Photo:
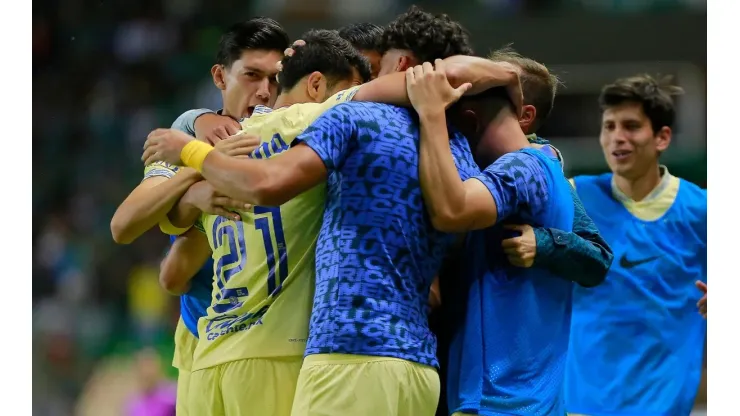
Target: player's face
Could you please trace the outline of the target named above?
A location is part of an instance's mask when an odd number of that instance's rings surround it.
[[[238,61],[233,62],[231,66],[223,69],[223,84],[224,106],[237,117],[251,116],[256,105],[273,106],[277,95],[277,64],[283,57],[282,53],[274,50],[245,50]]]
[[[381,66],[381,62],[382,56],[377,51],[371,50],[361,50],[360,52],[367,58],[371,66],[371,79],[376,79],[380,71]]]
[[[628,103],[605,109],[602,116],[602,125],[600,137],[600,143],[610,169],[617,175],[630,179],[635,179],[641,177],[654,168],[662,151],[666,150],[670,142],[671,134],[670,128],[665,127],[654,133],[652,125],[643,110],[641,103]]]

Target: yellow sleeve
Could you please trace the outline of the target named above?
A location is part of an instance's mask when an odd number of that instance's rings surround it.
[[[178,236],[183,234],[191,228],[191,227],[184,228],[180,228],[173,225],[169,220],[167,216],[166,216],[160,221],[159,225],[160,229],[164,234],[174,236]]]
[[[144,170],[144,176],[143,181],[152,177],[162,177],[171,178],[178,172],[179,168],[178,166],[167,163],[167,162],[158,161],[146,166]]]
[[[310,124],[322,114],[326,111],[339,104],[346,102],[351,101],[362,86],[355,86],[337,93],[322,103],[311,107],[310,113],[306,115],[307,123]]]

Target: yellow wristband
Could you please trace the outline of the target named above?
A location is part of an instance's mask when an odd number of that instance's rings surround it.
[[[193,168],[200,172],[202,171],[202,166],[206,157],[214,148],[208,144],[197,140],[192,140],[182,148],[180,156],[182,161],[185,166]]]

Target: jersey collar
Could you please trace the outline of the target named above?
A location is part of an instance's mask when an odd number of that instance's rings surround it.
[[[253,111],[252,115],[264,114],[268,114],[272,112],[273,110],[269,107],[261,105],[256,105]]]
[[[661,180],[657,186],[640,202],[648,202],[657,199],[668,187],[672,180],[672,176],[665,165],[660,165],[659,167],[661,176]],[[630,201],[634,201],[617,187],[613,174],[612,176],[611,185],[613,196],[618,200],[623,203]]]

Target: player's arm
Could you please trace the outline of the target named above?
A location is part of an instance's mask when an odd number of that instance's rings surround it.
[[[176,238],[165,258],[161,261],[159,280],[162,287],[168,292],[174,295],[180,295],[186,293],[189,289],[191,280],[203,266],[211,255],[211,250],[207,238],[204,233],[195,228],[192,228]]]
[[[613,259],[612,250],[600,234],[596,226],[586,212],[574,189],[572,191],[575,211],[574,215],[573,232],[550,228],[534,228],[534,234],[536,245],[536,254],[534,258],[534,266],[544,268],[563,278],[573,281],[585,287],[593,287],[603,283]]]
[[[111,231],[114,241],[120,244],[129,244],[151,228],[161,222],[163,228],[175,235],[186,231],[172,226],[168,223],[166,215],[177,201],[187,190],[189,186],[201,179],[199,173],[188,169],[176,175],[178,170],[175,166],[165,163],[159,162],[146,166],[144,180],[133,190],[117,209],[111,221]],[[205,109],[193,109],[183,113],[174,121],[171,127],[195,137],[195,122],[202,116],[213,111]]]
[[[166,215],[190,186],[201,179],[200,175],[193,169],[181,169],[177,172],[170,166],[163,164],[154,164],[149,166],[145,178],[128,196],[117,209],[111,221],[111,231],[114,241],[120,244],[129,244],[135,240],[144,233],[162,221],[166,220]],[[177,234],[185,230],[177,231],[173,226],[172,233]]]
[[[419,174],[423,196],[433,225],[439,230],[449,232],[461,232],[489,227],[506,218],[524,205],[533,213],[538,213],[548,203],[547,184],[542,167],[536,157],[523,152],[514,152],[504,155],[478,175],[463,182],[456,166],[449,139],[445,113],[445,109],[460,98],[465,89],[463,85],[456,89],[451,87],[442,69],[444,62],[437,60],[435,69],[427,62],[406,72],[409,96],[420,117],[421,138],[420,145]],[[520,134],[522,142],[527,142],[524,133],[516,126],[510,134]],[[509,120],[503,118],[504,122],[517,122],[513,115]]]
[[[507,63],[495,62],[484,58],[458,55],[443,60],[443,70],[453,88],[458,88],[467,83],[471,83],[473,87],[466,91],[466,95],[474,95],[491,88],[506,86],[515,108],[521,108],[523,99],[519,77],[516,67]],[[380,77],[361,86],[354,96],[353,101],[369,101],[386,103],[403,106],[411,106],[406,87],[406,75],[403,71]]]
[[[437,115],[421,114],[420,177],[422,191],[429,215],[435,228],[447,232],[462,232],[490,227],[514,213],[523,205],[533,212],[541,210],[548,202],[546,177],[538,161],[534,156],[520,152],[514,152],[504,155],[478,175],[463,182],[459,175],[451,151],[444,113]]]
[[[438,114],[420,114],[421,139],[420,148],[419,175],[423,195],[433,226],[440,231],[451,232],[461,232],[488,227],[496,223],[498,214],[496,202],[483,183],[475,179],[469,179],[463,182],[458,173],[450,147],[445,115],[442,111]]]
[[[243,159],[233,158],[213,151],[212,147],[204,143],[195,141],[172,130],[158,130],[152,133],[145,146],[144,160],[161,159],[179,161],[198,170],[216,190],[232,198],[256,205],[269,206],[279,205],[325,181],[328,171],[340,166],[349,148],[349,142],[355,138],[356,128],[353,118],[353,110],[346,105],[332,108],[323,114],[316,120],[293,142],[294,146],[277,157],[268,159]]]

